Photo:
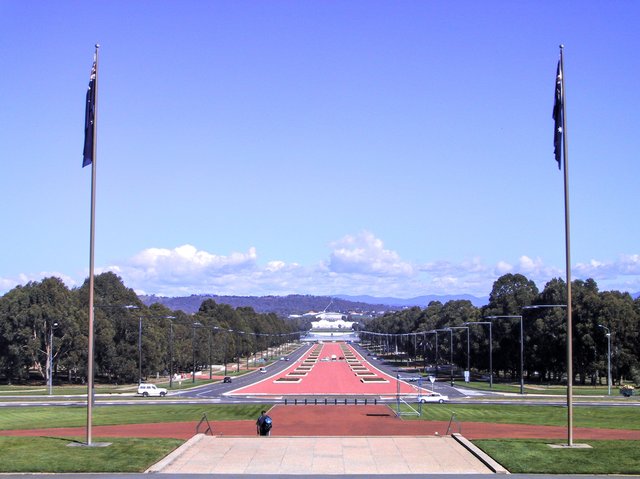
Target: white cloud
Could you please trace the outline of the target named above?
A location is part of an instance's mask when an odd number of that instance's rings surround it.
[[[147,248],[129,259],[107,267],[96,268],[96,272],[112,271],[122,277],[125,284],[140,293],[174,296],[206,293],[240,295],[278,295],[295,294],[330,295],[340,294],[409,297],[431,294],[469,294],[487,297],[495,280],[505,273],[520,273],[533,280],[541,290],[547,281],[556,277],[564,277],[564,269],[546,265],[542,259],[523,255],[513,262],[502,260],[492,265],[477,257],[457,262],[444,261],[416,264],[403,260],[398,252],[385,248],[383,241],[368,231],[353,235],[348,235],[332,243],[326,259],[307,266],[271,258],[260,263],[256,248],[250,248],[245,252],[233,252],[227,255],[221,255],[202,250],[188,244],[172,248]],[[633,292],[640,291],[640,254],[622,255],[616,262],[594,260],[576,265],[573,270],[574,279],[595,278],[601,289],[617,289]],[[38,274],[20,275],[16,278],[0,277],[0,294],[18,285],[50,276],[60,277],[68,286],[73,287],[79,284],[66,274],[42,272]]]
[[[356,274],[367,274],[385,276],[411,276],[414,272],[414,267],[410,264],[401,260],[399,255],[394,251],[385,249],[383,241],[377,238],[371,233],[366,231],[356,235],[348,235],[330,245],[334,247],[327,266],[330,271],[337,273]]]
[[[127,285],[139,291],[161,294],[188,294],[206,292],[210,292],[223,286],[223,280],[255,269],[257,257],[256,249],[252,247],[245,253],[234,252],[227,256],[218,255],[200,250],[193,246],[186,244],[173,249],[159,248],[149,248],[140,252],[124,264],[107,266],[103,271],[112,271],[121,276]]]
[[[495,271],[495,272],[498,276],[509,273],[513,271],[513,266],[510,264],[504,261],[500,261],[496,264]]]
[[[603,261],[592,259],[586,263],[578,263],[573,269],[582,277],[590,277],[596,279],[607,279],[612,277],[625,276],[633,276],[640,275],[640,255],[636,254],[630,255],[621,255],[617,261]]]

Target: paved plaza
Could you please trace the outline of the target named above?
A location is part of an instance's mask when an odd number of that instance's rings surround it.
[[[285,474],[298,475],[321,474],[363,474],[370,475],[393,474],[490,474],[496,472],[505,472],[497,463],[492,470],[454,437],[407,437],[403,436],[383,437],[221,437],[197,435],[164,459],[150,468],[147,472],[175,474],[195,473],[202,474]]]

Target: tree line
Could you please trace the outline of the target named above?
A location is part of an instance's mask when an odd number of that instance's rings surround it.
[[[170,372],[191,371],[195,362],[196,370],[211,364],[234,362],[296,338],[299,330],[296,322],[279,318],[273,313],[261,314],[248,307],[233,308],[210,299],[203,302],[195,315],[173,310],[159,304],[145,306],[132,289],[126,287],[116,274],[108,272],[95,277],[94,302],[94,369],[97,382],[120,383],[137,382],[139,374],[144,378]],[[71,382],[86,382],[88,339],[88,280],[79,288],[69,289],[59,278],[51,277],[16,287],[0,297],[0,380],[11,383],[27,382],[35,371],[37,377],[48,381],[51,370],[54,378]]]
[[[524,333],[524,377],[529,382],[557,383],[566,381],[566,306],[566,283],[561,279],[551,279],[540,292],[534,282],[519,274],[505,274],[494,283],[487,305],[479,308],[464,300],[449,301],[444,304],[435,300],[423,309],[416,307],[386,314],[367,323],[365,329],[379,335],[371,335],[367,338],[380,344],[382,336],[391,333],[393,337],[385,337],[382,346],[391,352],[398,350],[412,357],[424,357],[425,363],[448,362],[451,355],[451,342],[453,338],[453,361],[455,365],[467,368],[467,331],[469,336],[471,370],[489,372],[489,324],[470,324],[478,322],[491,323],[493,376],[515,380],[520,374],[520,315]],[[630,294],[617,291],[600,291],[594,279],[572,281],[572,303],[574,384],[606,384],[608,364],[608,339],[610,339],[612,382],[619,384],[629,381],[640,383],[640,297],[634,300]],[[498,316],[517,316],[514,318],[488,318]],[[429,332],[443,329],[438,336]],[[450,333],[445,328],[454,328]]]

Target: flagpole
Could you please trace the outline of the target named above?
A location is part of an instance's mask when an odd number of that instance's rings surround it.
[[[562,132],[564,164],[564,193],[565,215],[565,238],[566,260],[567,305],[567,343],[566,347],[567,375],[567,421],[568,447],[573,447],[573,391],[572,328],[572,290],[570,250],[570,219],[569,196],[569,172],[568,149],[566,118],[566,101],[564,71],[563,56],[563,50],[564,46],[560,44],[560,62],[562,89]]]
[[[94,269],[95,223],[96,183],[97,122],[98,104],[98,66],[99,44],[95,44],[95,61],[94,102],[92,158],[91,203],[90,238],[89,283],[89,310],[88,355],[87,380],[87,411],[86,444],[92,446],[92,425],[94,378]]]

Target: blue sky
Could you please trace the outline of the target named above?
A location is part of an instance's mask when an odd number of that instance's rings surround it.
[[[96,242],[96,271],[114,270],[135,291],[171,296],[200,293],[254,295],[277,294],[358,294],[404,297],[432,294],[488,295],[495,280],[504,273],[522,273],[542,287],[552,277],[564,277],[563,177],[553,158],[551,113],[559,43],[564,43],[570,177],[572,264],[574,278],[594,278],[603,290],[640,291],[640,223],[637,219],[640,137],[638,2],[474,1],[94,1],[0,1],[0,93],[0,132],[2,217],[0,291],[54,274],[72,287],[80,285],[89,272],[90,168],[81,168],[85,96],[95,43],[100,43]]]

